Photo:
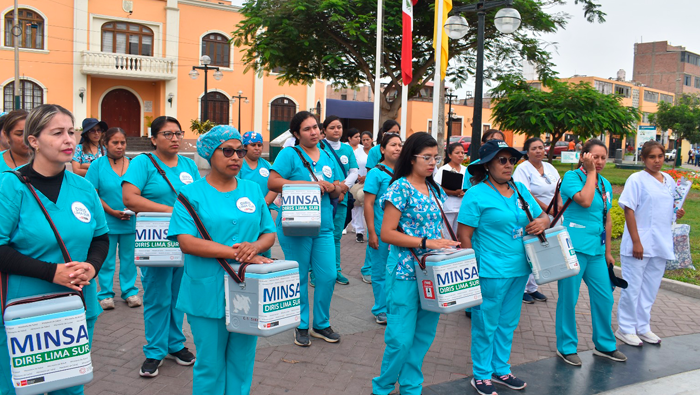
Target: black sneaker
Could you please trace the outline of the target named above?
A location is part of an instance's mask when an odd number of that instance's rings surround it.
[[[356,236],[356,242],[359,243],[364,243],[364,237],[362,233],[357,233]]]
[[[479,380],[472,378],[471,383],[472,387],[481,395],[498,395],[493,385],[491,380]]]
[[[311,344],[309,334],[309,330],[307,329],[301,329],[295,328],[294,335],[294,343],[299,346],[304,347],[309,347]]]
[[[573,366],[582,366],[582,362],[580,358],[577,354],[578,353],[567,354],[563,354],[559,351],[557,351],[557,355],[564,360],[564,362]]]
[[[533,304],[535,301],[533,297],[529,294],[528,293],[524,293],[523,298],[523,303],[528,304]]]
[[[163,364],[163,360],[159,360],[155,359],[147,358],[143,364],[139,373],[141,377],[151,378],[152,377],[156,377],[159,373],[158,368]]]
[[[547,297],[543,294],[537,291],[531,293],[527,293],[536,301],[543,302],[547,301]]]
[[[516,377],[512,374],[502,376],[498,376],[494,374],[492,376],[492,381],[498,384],[504,385],[512,389],[516,390],[520,390],[526,387],[528,385],[524,381]]]
[[[330,326],[324,329],[320,329],[312,328],[309,334],[314,337],[319,338],[331,343],[336,343],[340,341],[340,335],[332,330]]]
[[[182,366],[189,366],[194,364],[196,359],[195,355],[189,351],[185,346],[183,349],[175,353],[170,353],[165,358],[174,359],[176,363]]]
[[[615,350],[610,352],[598,351],[600,350],[594,348],[593,354],[599,356],[604,357],[617,362],[624,362],[628,359],[627,358],[623,353],[618,350]]]

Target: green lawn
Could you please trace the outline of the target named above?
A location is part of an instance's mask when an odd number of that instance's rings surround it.
[[[632,169],[617,169],[613,163],[607,163],[601,174],[613,185],[624,186],[625,182],[629,176],[640,170]],[[568,171],[572,169],[572,164],[563,164],[558,161],[554,161],[553,164],[562,177]],[[674,168],[666,164],[662,170],[668,170]],[[684,171],[689,169],[680,169]]]

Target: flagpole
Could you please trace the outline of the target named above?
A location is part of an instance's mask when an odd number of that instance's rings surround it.
[[[377,11],[377,31],[375,63],[374,105],[373,124],[373,133],[375,140],[378,135],[381,112],[380,104],[381,96],[381,81],[380,83],[381,69],[380,60],[382,53],[382,40],[383,32],[382,28],[383,20],[383,0],[378,0]]]
[[[436,15],[436,23],[437,27],[435,36],[436,42],[434,43],[435,51],[435,70],[433,92],[433,100],[432,123],[431,135],[436,139],[438,138],[439,118],[439,109],[440,105],[439,101],[442,78],[441,73],[442,38],[444,21],[443,20],[443,0],[438,0],[438,9]]]
[[[407,128],[407,116],[408,110],[407,106],[408,96],[408,85],[402,85],[401,104],[401,112],[400,135],[402,140],[406,140]]]

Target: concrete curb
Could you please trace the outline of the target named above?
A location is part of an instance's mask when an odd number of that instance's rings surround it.
[[[674,280],[665,278],[663,278],[661,284],[660,288],[666,290],[671,291],[687,296],[698,299],[700,299],[700,286],[695,285]],[[617,275],[622,276],[620,267],[616,266],[615,265],[614,270]]]

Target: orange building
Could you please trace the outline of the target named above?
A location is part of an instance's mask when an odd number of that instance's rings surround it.
[[[314,109],[321,117],[325,116],[325,82],[319,80],[308,86],[281,86],[273,74],[259,76],[252,72],[243,74],[240,49],[229,43],[231,33],[242,17],[237,6],[232,6],[229,0],[134,0],[112,1],[64,0],[20,0],[19,15],[21,29],[19,58],[22,108],[29,109],[41,103],[58,103],[74,112],[77,127],[85,117],[93,117],[106,121],[109,126],[120,126],[132,137],[148,137],[148,123],[154,118],[163,115],[176,116],[187,133],[185,138],[195,138],[189,127],[191,120],[201,119],[203,111],[204,73],[201,69],[196,79],[191,79],[192,66],[199,66],[202,55],[210,56],[212,67],[219,67],[220,73],[209,70],[207,85],[208,118],[218,124],[240,125],[242,131],[254,130],[263,134],[266,140],[286,130],[286,124],[297,111]],[[0,80],[4,97],[3,110],[13,109],[14,61],[12,29],[13,5],[7,0],[2,10],[3,27],[0,31]]]

